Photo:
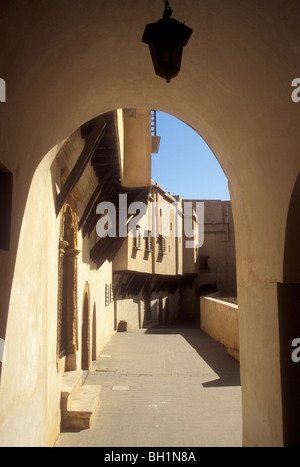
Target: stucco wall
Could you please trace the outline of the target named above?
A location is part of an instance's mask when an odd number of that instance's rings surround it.
[[[133,329],[139,329],[143,321],[144,315],[144,306],[143,302],[140,297],[131,298],[133,297],[128,297],[120,300],[116,300],[115,306],[117,326],[122,321],[126,321],[128,330]]]
[[[142,294],[135,297],[127,297],[117,300],[116,299],[115,308],[117,325],[122,320],[126,321],[128,330],[154,326],[159,323],[165,325],[173,323],[177,318],[180,308],[179,295],[178,291],[174,294],[164,295],[164,293],[156,294],[152,294],[149,306],[151,310],[151,320],[145,322],[145,302]]]
[[[205,139],[215,154],[228,178],[235,226],[240,320],[241,371],[243,383],[243,444],[247,446],[281,446],[283,441],[281,386],[279,343],[277,283],[283,281],[283,261],[287,215],[292,191],[300,169],[299,154],[300,138],[299,125],[300,105],[291,101],[291,82],[299,73],[300,51],[299,0],[275,0],[271,3],[265,0],[223,1],[174,0],[173,8],[177,18],[195,30],[184,54],[181,74],[169,85],[155,76],[148,51],[141,40],[145,25],[161,17],[162,9],[158,2],[150,2],[146,9],[144,0],[91,1],[87,9],[86,0],[73,2],[59,1],[12,0],[3,3],[0,32],[2,48],[0,60],[1,76],[7,82],[7,103],[1,103],[0,130],[1,161],[14,175],[14,188],[10,252],[0,251],[1,271],[0,338],[5,338],[9,349],[17,348],[17,354],[31,355],[30,340],[21,347],[19,324],[25,321],[35,322],[35,310],[23,310],[23,300],[16,301],[16,295],[39,288],[39,283],[24,284],[26,278],[18,276],[21,259],[30,255],[19,251],[32,247],[32,236],[24,243],[23,217],[32,178],[39,163],[50,149],[91,118],[116,108],[146,107],[165,111],[185,121]],[[23,427],[28,428],[27,438],[41,440],[42,424],[36,428],[32,418],[30,425],[22,423],[24,410],[28,414],[27,406],[18,402],[18,395],[23,391],[14,389],[14,375],[23,371],[17,357],[11,370],[12,382],[3,364],[0,395],[5,395],[9,385],[17,397],[0,398],[5,401],[5,410],[1,408],[1,433],[13,400],[17,431],[11,424],[13,440],[24,441]],[[37,249],[41,245],[38,238],[33,240]],[[52,217],[44,210],[42,218]]]
[[[24,215],[11,297],[6,337],[6,361],[2,366],[2,376],[0,390],[0,446],[52,446],[60,431],[60,396],[62,372],[57,367],[56,357],[57,339],[58,269],[58,244],[60,232],[60,216],[56,217],[54,204],[59,166],[51,163],[60,146],[49,152],[38,167],[33,179]],[[113,302],[105,308],[105,283],[112,283],[112,264],[107,262],[98,270],[86,260],[90,240],[78,234],[78,248],[80,252],[78,259],[77,303],[78,311],[78,340],[77,361],[80,366],[82,316],[84,291],[87,283],[90,291],[90,348],[92,348],[92,325],[93,305],[96,304],[96,354],[98,355],[114,332],[114,323]]]
[[[200,307],[201,319],[201,329],[217,341],[224,345],[232,356],[238,360],[239,360],[239,340],[238,305],[221,300],[208,297],[201,297]]]
[[[51,445],[59,432],[60,412],[60,383],[61,375],[56,372],[57,314],[58,276],[58,252],[59,222],[55,214],[52,182],[50,174],[50,165],[56,152],[56,148],[45,157],[35,174],[31,187],[24,216],[10,302],[9,315],[6,338],[6,362],[2,368],[2,379],[0,389],[0,446],[36,445],[35,446]]]

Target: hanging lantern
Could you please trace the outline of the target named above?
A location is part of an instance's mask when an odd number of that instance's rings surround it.
[[[165,10],[163,16],[163,18],[154,23],[147,24],[143,35],[142,42],[146,43],[149,47],[156,75],[165,79],[168,83],[177,76],[180,70],[182,57],[183,47],[187,45],[193,30],[175,19],[171,18],[173,12],[169,5],[168,0],[165,0]]]

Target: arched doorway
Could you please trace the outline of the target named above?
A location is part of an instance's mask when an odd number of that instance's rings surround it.
[[[90,334],[90,297],[89,288],[88,284],[86,284],[84,292],[82,312],[81,338],[81,370],[89,370],[91,365],[91,357]]]
[[[299,397],[300,391],[300,363],[293,360],[292,355],[294,348],[292,344],[295,339],[300,339],[300,310],[299,306],[300,300],[300,192],[300,173],[297,178],[291,198],[286,227],[286,238],[284,258],[283,283],[278,284],[278,300],[280,335],[280,353],[283,419],[283,434],[285,446],[300,446],[300,433],[299,429],[300,417],[300,401]]]
[[[61,224],[59,246],[59,263],[58,286],[58,320],[57,343],[57,357],[58,361],[65,357],[65,371],[76,370],[77,332],[77,260],[79,252],[77,248],[77,239],[78,231],[76,211],[73,205],[69,203],[64,206],[61,218]]]

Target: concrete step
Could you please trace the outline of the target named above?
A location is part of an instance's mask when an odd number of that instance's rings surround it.
[[[80,430],[89,429],[91,426],[94,417],[100,404],[100,397],[102,386],[96,385],[83,385],[77,392],[76,396],[68,406],[67,411],[62,412],[62,424],[64,428]]]
[[[69,406],[75,398],[78,392],[82,386],[86,378],[88,373],[81,370],[73,371],[64,373],[62,377],[61,400],[61,411],[64,412],[68,410]]]

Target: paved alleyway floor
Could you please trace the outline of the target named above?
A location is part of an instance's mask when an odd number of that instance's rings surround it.
[[[95,362],[85,384],[102,384],[101,403],[91,429],[73,433],[62,433],[56,442],[57,447],[218,447],[240,447],[242,443],[241,391],[239,373],[239,364],[227,354],[226,349],[198,329],[180,328],[154,328],[122,333],[116,333]]]

